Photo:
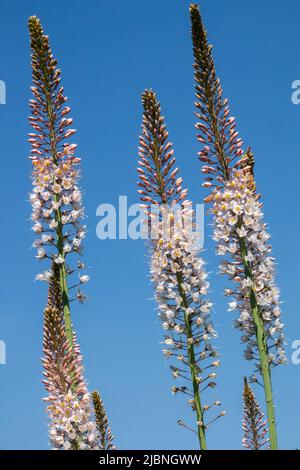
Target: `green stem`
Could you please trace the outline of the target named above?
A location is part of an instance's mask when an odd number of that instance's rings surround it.
[[[263,379],[265,396],[267,408],[267,412],[269,427],[270,446],[272,450],[278,450],[278,446],[276,428],[275,412],[273,399],[270,366],[268,358],[268,351],[266,343],[264,327],[261,318],[258,306],[252,303],[252,297],[254,297],[256,303],[255,292],[251,289],[250,299],[251,299],[251,305],[253,317],[256,327],[256,334],[259,352],[260,361],[261,365],[261,371]]]
[[[42,67],[45,89],[45,95],[47,107],[48,124],[51,155],[54,163],[57,164],[58,159],[57,154],[57,142],[55,128],[55,114],[51,97],[50,88],[50,81],[47,67],[44,61],[41,59],[41,69]],[[61,291],[66,334],[66,335],[72,350],[74,346],[73,341],[73,334],[71,318],[69,295],[67,279],[67,275],[65,262],[59,265],[60,283]],[[57,224],[56,230],[58,254],[65,260],[65,255],[63,249],[63,226],[61,218],[61,211],[59,206],[55,213],[55,217]],[[59,202],[59,198],[56,194],[55,198],[55,202]]]
[[[253,320],[255,324],[257,342],[259,354],[262,378],[263,378],[264,390],[266,403],[269,428],[270,446],[272,450],[278,450],[276,426],[275,411],[272,390],[271,374],[270,365],[268,357],[268,348],[266,338],[265,330],[256,296],[255,290],[253,287],[249,287],[250,302]],[[245,273],[246,277],[251,279],[253,282],[253,274],[251,264],[246,260],[247,252],[247,248],[245,240],[243,237],[238,237]]]
[[[186,312],[188,308],[188,302],[185,293],[182,288],[182,276],[180,272],[176,274],[177,279],[179,292],[182,299],[182,305],[184,309],[184,316],[186,331],[187,339],[187,343],[188,359],[191,376],[193,391],[194,401],[197,419],[197,433],[201,450],[207,450],[205,428],[203,417],[203,411],[201,403],[200,393],[199,386],[198,369],[195,358],[191,321],[188,314]]]
[[[69,296],[67,281],[67,277],[65,264],[61,264],[63,265],[60,265],[60,283],[62,295],[63,311],[64,315],[66,335],[68,340],[71,347],[72,348],[74,347],[73,340],[73,331],[72,327],[70,307]]]
[[[67,280],[67,275],[65,262],[60,264],[59,263],[60,286],[61,290],[63,310],[64,315],[65,327],[66,334],[68,341],[72,349],[74,347],[73,340],[73,332],[71,318],[70,306],[68,285]],[[65,260],[65,255],[63,249],[63,227],[61,219],[61,213],[60,208],[57,208],[55,217],[57,224],[56,230],[57,240],[57,249],[60,256]]]

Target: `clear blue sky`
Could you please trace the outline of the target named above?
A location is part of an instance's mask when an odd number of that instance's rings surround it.
[[[189,29],[188,1],[178,0],[124,1],[54,0],[50,2],[2,0],[0,7],[0,78],[7,84],[7,105],[0,105],[1,211],[2,216],[1,243],[0,339],[7,343],[7,365],[0,365],[0,449],[44,449],[48,447],[45,407],[41,399],[45,394],[41,381],[42,315],[46,291],[43,285],[32,280],[40,268],[30,247],[33,240],[29,219],[30,164],[28,160],[27,125],[29,90],[31,80],[27,17],[34,14],[40,17],[63,72],[63,83],[72,108],[82,162],[84,195],[89,233],[86,241],[85,260],[90,265],[89,301],[85,306],[75,305],[73,316],[85,360],[86,374],[91,388],[98,388],[102,393],[118,449],[156,449],[197,448],[194,436],[176,425],[177,418],[188,420],[190,416],[183,397],[171,397],[172,378],[161,354],[161,328],[154,309],[145,248],[142,241],[101,241],[96,238],[96,207],[103,202],[117,203],[118,195],[128,195],[130,203],[136,202],[136,153],[141,117],[140,95],[145,87],[153,87],[158,93],[185,182],[193,199],[200,203],[206,191],[201,188],[200,165],[195,155],[198,147],[194,137],[192,56]],[[300,107],[291,104],[291,82],[300,78],[299,27],[300,4],[297,0],[241,1],[203,0],[200,5],[209,33],[209,39],[215,46],[215,58],[225,95],[230,98],[231,111],[237,118],[240,132],[246,144],[252,146],[256,156],[256,176],[259,190],[264,194],[265,214],[271,230],[273,247],[278,263],[278,282],[281,288],[287,339],[287,356],[291,356],[291,341],[300,338],[300,321],[297,294],[299,287],[299,228]],[[206,256],[211,274],[212,296],[215,306],[214,322],[219,333],[218,345],[223,356],[216,393],[228,415],[213,425],[208,434],[208,447],[224,449],[241,448],[241,393],[243,376],[252,371],[252,364],[243,361],[240,333],[232,328],[233,313],[226,310],[221,288],[229,284],[217,276],[217,263],[208,227],[205,240]],[[299,407],[300,367],[292,364],[273,371],[280,444],[282,448],[299,448]]]

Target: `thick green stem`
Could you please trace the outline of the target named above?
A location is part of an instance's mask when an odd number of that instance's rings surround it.
[[[260,361],[261,367],[261,371],[263,379],[265,396],[267,408],[267,412],[269,427],[270,446],[272,450],[278,450],[276,427],[275,413],[272,390],[271,375],[270,366],[268,358],[268,351],[266,343],[264,327],[261,318],[258,306],[257,307],[256,301],[255,294],[251,288],[250,297],[255,299],[255,306],[251,298],[251,305],[253,317],[256,327],[256,334],[259,352]]]
[[[253,287],[249,287],[249,296],[253,320],[255,324],[257,342],[262,376],[263,380],[265,397],[267,409],[268,422],[269,428],[270,446],[272,450],[278,450],[275,413],[274,403],[273,399],[271,378],[270,363],[268,357],[268,347],[266,339],[265,330],[256,296],[255,290]],[[251,265],[247,259],[247,248],[245,240],[243,237],[238,237],[245,273],[246,277],[251,279],[253,282],[253,275]]]
[[[65,262],[60,264],[59,263],[60,286],[61,290],[63,309],[65,324],[65,329],[67,338],[71,347],[73,348],[73,334],[71,318],[70,306],[68,285],[67,280],[67,275]],[[57,224],[56,230],[57,240],[57,248],[59,256],[65,260],[65,255],[63,249],[63,228],[61,220],[61,213],[60,208],[58,208],[55,215]]]
[[[63,311],[64,315],[66,335],[68,339],[70,345],[73,349],[74,344],[73,343],[73,331],[72,327],[70,307],[69,298],[66,269],[65,264],[61,264],[59,272],[60,272],[60,283],[62,295]]]
[[[197,419],[197,433],[201,450],[207,450],[205,428],[203,416],[203,411],[201,403],[200,392],[199,388],[200,384],[198,374],[198,369],[195,358],[192,327],[191,325],[191,321],[188,314],[186,313],[188,308],[188,302],[185,293],[182,288],[182,275],[179,273],[177,273],[177,279],[179,292],[182,299],[182,305],[184,309],[184,317],[186,330],[188,359],[193,389],[194,402]]]

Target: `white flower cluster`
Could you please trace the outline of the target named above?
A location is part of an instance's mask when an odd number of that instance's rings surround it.
[[[275,283],[274,274],[275,270],[274,259],[271,255],[271,247],[268,242],[270,237],[263,221],[262,205],[256,192],[252,175],[247,170],[233,170],[231,179],[224,183],[224,188],[215,190],[213,197],[214,204],[212,209],[215,219],[214,239],[217,243],[217,254],[222,255],[229,255],[231,259],[222,261],[220,268],[221,272],[226,274],[237,283],[236,290],[226,289],[225,294],[234,298],[229,304],[229,310],[239,310],[240,316],[235,322],[235,326],[243,332],[242,340],[246,345],[245,357],[249,360],[256,358],[257,348],[256,333],[250,302],[251,295],[255,297],[260,316],[264,324],[268,346],[270,364],[285,363],[283,325],[280,320],[281,310],[280,312],[279,290]]]
[[[80,252],[83,239],[86,233],[86,228],[80,221],[84,215],[84,211],[81,202],[81,193],[77,185],[78,177],[78,171],[76,165],[80,160],[69,154],[62,158],[55,164],[51,158],[37,158],[33,160],[34,169],[33,174],[33,191],[30,195],[30,199],[32,206],[32,214],[31,218],[34,223],[32,229],[39,237],[34,241],[33,245],[37,250],[37,258],[40,260],[46,258],[51,258],[58,264],[63,264],[68,254],[75,252]],[[51,273],[47,271],[36,276],[37,279],[48,281]],[[80,276],[79,284],[87,281],[87,276]],[[83,267],[80,262],[79,268]]]
[[[200,367],[200,361],[214,357],[218,355],[211,343],[211,338],[216,336],[210,318],[211,303],[206,296],[209,287],[203,261],[198,255],[198,251],[195,242],[191,237],[191,233],[182,229],[180,234],[165,238],[161,237],[154,245],[152,257],[151,273],[155,288],[155,296],[158,303],[159,313],[163,328],[166,332],[164,339],[165,347],[163,351],[165,357],[176,357],[180,364],[180,368],[172,366],[173,377],[185,376],[185,369],[190,363],[188,357],[188,345],[193,343],[195,354],[195,363],[199,372],[198,383],[208,380],[207,385],[214,388],[215,384],[211,379],[215,379],[215,374],[210,374],[206,377],[200,376],[206,367]],[[208,367],[218,366],[220,362],[214,361]],[[173,391],[184,391],[186,387],[179,389],[175,387]]]
[[[99,438],[95,423],[91,419],[91,399],[90,394],[86,393],[79,400],[78,396],[69,391],[66,395],[59,395],[56,397],[49,397],[51,404],[47,407],[51,421],[51,425],[49,431],[49,435],[53,450],[99,450]]]

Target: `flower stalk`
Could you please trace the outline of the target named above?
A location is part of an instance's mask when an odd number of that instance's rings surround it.
[[[29,27],[32,58],[33,99],[29,100],[32,114],[29,120],[33,130],[29,135],[29,141],[32,147],[30,157],[33,167],[33,189],[31,195],[33,230],[38,237],[33,244],[37,251],[37,258],[41,260],[48,259],[51,264],[51,269],[37,275],[36,279],[49,282],[49,291],[48,302],[44,315],[44,381],[48,394],[50,426],[49,434],[53,449],[72,450],[93,450],[100,449],[102,444],[98,428],[102,421],[105,429],[107,417],[93,415],[92,406],[92,397],[89,393],[84,379],[82,361],[71,319],[70,302],[75,299],[81,302],[86,298],[80,288],[90,279],[87,275],[81,273],[85,266],[81,260],[77,260],[77,266],[72,268],[66,263],[69,255],[81,255],[81,246],[87,229],[81,223],[84,213],[81,201],[81,193],[78,186],[79,174],[78,165],[81,159],[74,155],[77,145],[66,141],[77,131],[70,128],[73,120],[68,117],[71,109],[66,103],[67,99],[61,86],[61,73],[51,51],[48,38],[44,33],[38,17],[29,17]],[[78,279],[69,284],[69,277],[78,274]],[[76,295],[71,298],[72,289],[77,289]],[[108,444],[111,430],[107,430]],[[98,393],[98,400],[102,402]]]
[[[242,341],[247,344],[245,355],[247,359],[258,359],[257,368],[262,375],[268,416],[271,449],[278,449],[274,404],[271,379],[271,367],[286,361],[283,348],[284,338],[282,331],[283,325],[280,321],[279,292],[274,279],[274,260],[271,256],[271,247],[268,243],[269,236],[263,221],[262,204],[256,190],[253,169],[255,160],[249,148],[244,154],[242,147],[243,143],[237,133],[235,118],[229,116],[228,100],[222,98],[222,88],[216,73],[211,51],[213,47],[208,44],[206,31],[203,25],[198,6],[192,3],[190,10],[194,59],[194,68],[196,99],[197,138],[203,147],[198,155],[203,164],[202,171],[206,176],[204,186],[213,190],[205,201],[214,205],[212,211],[215,222],[214,239],[218,243],[217,254],[230,257],[231,261],[222,261],[221,272],[226,274],[238,285],[235,290],[227,289],[225,293],[235,299],[230,304],[230,310],[239,310],[240,316],[234,325],[243,332]],[[275,355],[270,351],[275,347]]]

